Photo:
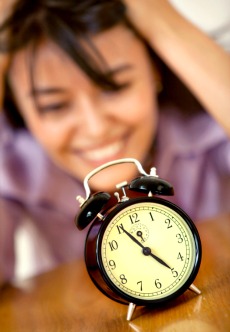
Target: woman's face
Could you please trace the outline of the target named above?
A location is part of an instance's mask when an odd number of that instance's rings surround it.
[[[34,71],[34,83],[39,110],[35,106],[28,66],[28,52],[22,50],[14,57],[9,75],[12,88],[21,113],[28,128],[37,140],[45,149],[53,161],[68,173],[82,181],[86,175],[96,167],[109,161],[122,158],[135,158],[143,162],[151,146],[155,133],[157,121],[157,112],[154,73],[152,64],[144,46],[131,31],[121,25],[95,36],[93,41],[105,59],[117,82],[126,85],[122,90],[108,92],[95,85],[86,75],[63,51],[50,42],[43,43],[37,50]],[[132,179],[135,175],[136,169],[129,164],[124,164],[120,166],[114,166],[100,173],[92,179],[91,185],[96,190],[110,191],[119,182]]]

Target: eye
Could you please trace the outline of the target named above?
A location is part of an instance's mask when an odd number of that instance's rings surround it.
[[[67,101],[62,102],[50,103],[46,105],[38,105],[39,112],[41,113],[58,112],[63,111],[70,107],[70,103]]]
[[[132,86],[132,82],[130,81],[131,82],[127,82],[119,84],[116,88],[111,89],[111,88],[106,89],[102,89],[102,93],[106,96],[116,96],[121,94],[127,90]]]

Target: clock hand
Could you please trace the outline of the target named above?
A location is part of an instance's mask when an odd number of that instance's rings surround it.
[[[132,234],[125,230],[123,226],[122,225],[122,229],[124,232],[126,234],[137,244],[143,249],[143,254],[147,256],[149,256],[149,255],[159,262],[161,264],[165,266],[170,269],[171,269],[170,266],[161,259],[152,253],[150,248],[148,247],[143,246]]]
[[[145,247],[144,249],[143,247],[143,254],[147,256],[149,255],[151,256],[161,264],[170,269],[171,269],[169,265],[166,263],[160,258],[152,253],[150,248],[149,247]]]
[[[124,232],[136,243],[142,248],[144,249],[145,248],[133,235],[125,230],[123,226],[121,227]]]
[[[142,242],[146,242],[145,241],[143,237],[142,231],[137,231],[136,235],[141,238]]]

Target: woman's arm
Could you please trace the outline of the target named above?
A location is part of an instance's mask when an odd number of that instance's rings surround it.
[[[132,21],[156,52],[193,93],[206,109],[226,131],[230,136],[230,55],[225,51],[206,35],[185,19],[165,0],[124,0],[128,7],[128,13]]]

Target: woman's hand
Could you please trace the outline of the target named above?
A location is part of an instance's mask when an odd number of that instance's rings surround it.
[[[158,34],[155,34],[155,29],[160,30],[162,29],[164,24],[167,22],[167,24],[172,22],[170,18],[166,17],[171,15],[172,6],[170,4],[167,0],[141,0],[143,1],[137,0],[124,0],[124,2],[128,8],[128,15],[136,27],[143,36],[149,41],[152,46],[157,46],[154,39],[159,37]]]
[[[8,54],[0,53],[0,110],[2,109],[2,105],[4,93],[4,76],[7,70],[9,63],[9,56]],[[9,13],[12,6],[15,0],[0,0],[0,26]]]
[[[128,8],[128,14],[131,20],[155,51],[179,78],[183,81],[204,107],[226,131],[230,135],[230,55],[205,34],[187,20],[166,0],[124,0]]]

